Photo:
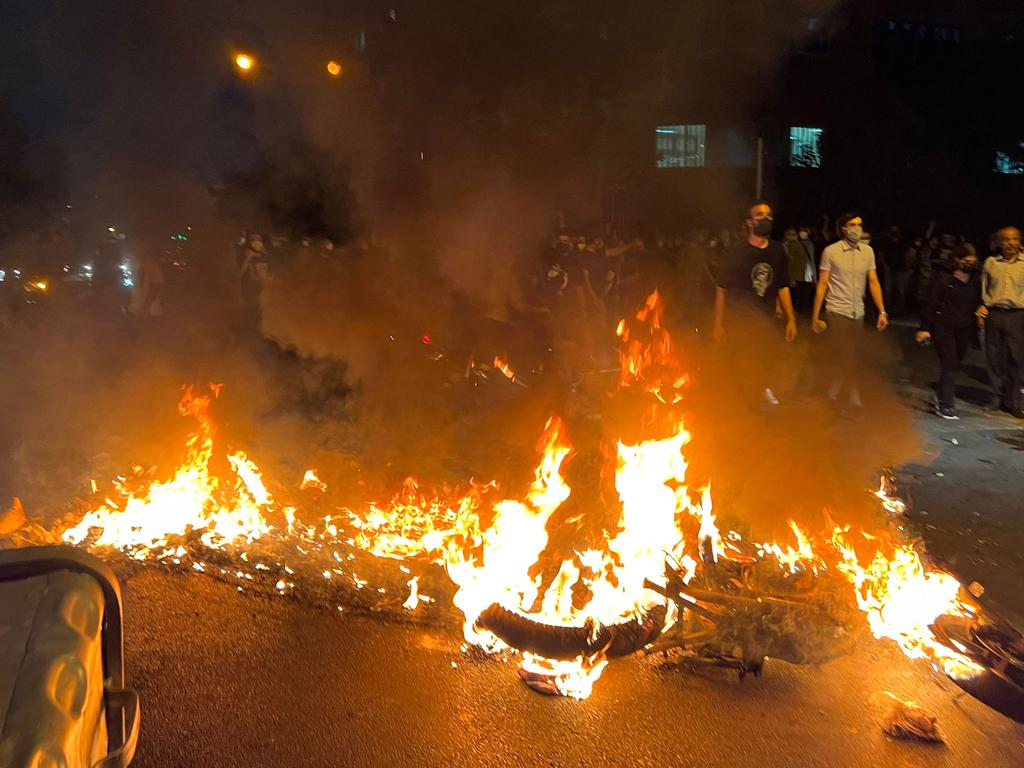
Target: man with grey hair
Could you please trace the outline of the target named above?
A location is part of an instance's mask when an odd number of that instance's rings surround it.
[[[847,213],[837,219],[837,230],[842,239],[823,249],[812,315],[812,330],[819,335],[827,330],[832,339],[834,373],[828,394],[833,403],[837,403],[840,392],[846,385],[851,406],[858,408],[862,407],[859,386],[859,370],[862,363],[861,349],[863,341],[865,287],[868,288],[879,313],[876,328],[881,332],[888,327],[888,317],[884,306],[882,289],[877,275],[875,256],[871,246],[863,241],[863,219],[859,213]],[[826,313],[824,322],[820,317],[823,305]]]
[[[1021,408],[1021,387],[1024,380],[1024,262],[1021,258],[1021,231],[1014,227],[1005,227],[996,235],[1000,254],[986,259],[982,274],[982,304],[975,314],[985,322],[986,354],[992,386],[997,397],[991,408],[999,407],[1015,418],[1024,418],[1024,412]]]

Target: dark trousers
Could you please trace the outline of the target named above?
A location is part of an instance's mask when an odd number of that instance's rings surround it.
[[[1024,310],[1003,310],[991,308],[986,323],[986,355],[992,386],[1003,407],[1009,410],[1019,410],[1021,401],[1020,389],[1024,380]]]
[[[830,352],[833,382],[832,386],[836,387],[840,383],[846,386],[852,394],[859,391],[861,359],[864,330],[864,320],[851,318],[831,312],[826,311],[826,320],[830,342]]]
[[[955,373],[959,368],[975,334],[975,330],[969,327],[965,329],[953,329],[937,326],[932,333],[932,341],[940,363],[940,372],[937,393],[940,406],[953,408],[954,404],[954,383]]]
[[[785,343],[783,339],[783,327],[765,312],[739,308],[728,320],[726,343],[723,350],[727,356],[730,376],[747,405],[758,408],[765,403],[764,390],[769,388],[779,395],[783,362],[781,358],[785,353]]]
[[[796,312],[801,313],[808,313],[813,306],[814,295],[816,287],[814,283],[806,282],[796,282],[791,289],[793,305]]]

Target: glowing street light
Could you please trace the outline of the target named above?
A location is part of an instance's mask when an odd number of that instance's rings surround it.
[[[252,55],[245,53],[237,53],[234,58],[234,64],[239,71],[244,74],[251,72],[256,67],[256,60]]]
[[[343,68],[341,63],[335,60],[329,60],[326,66],[326,69],[329,75],[335,78],[340,77],[343,71]]]

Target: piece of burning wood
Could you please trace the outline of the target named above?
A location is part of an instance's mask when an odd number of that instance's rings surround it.
[[[944,742],[936,727],[936,717],[932,715],[915,703],[901,700],[889,693],[894,702],[893,708],[886,720],[883,729],[886,734],[894,738],[903,739],[915,739],[928,742],[940,743]]]

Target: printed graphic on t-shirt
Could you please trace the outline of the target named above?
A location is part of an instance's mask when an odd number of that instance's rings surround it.
[[[750,276],[753,290],[759,298],[763,298],[767,290],[774,280],[774,271],[771,265],[766,262],[759,262],[754,265]]]

